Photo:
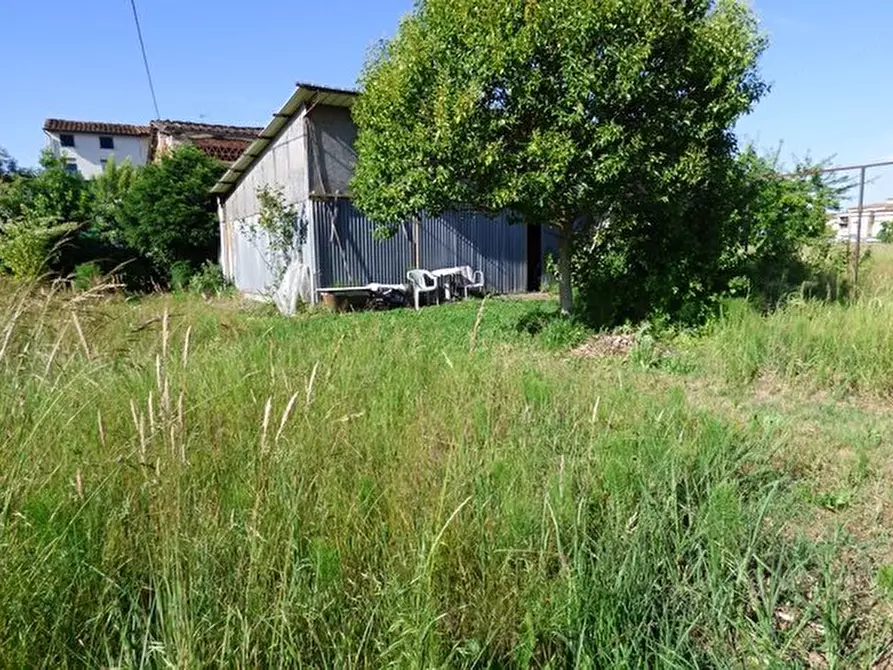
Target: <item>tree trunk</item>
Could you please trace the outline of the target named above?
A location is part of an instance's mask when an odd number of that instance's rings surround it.
[[[565,224],[558,227],[559,237],[558,255],[559,287],[560,307],[562,315],[569,315],[573,309],[573,301],[571,275],[572,243],[572,224]]]

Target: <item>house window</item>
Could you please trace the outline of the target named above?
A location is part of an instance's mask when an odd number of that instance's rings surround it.
[[[108,163],[108,159],[101,159],[100,161],[100,165],[103,172],[105,172]]]
[[[75,174],[79,172],[75,159],[68,159],[65,164],[64,168],[68,173]]]
[[[74,134],[60,134],[59,139],[60,139],[60,143],[62,147],[74,147],[75,145]]]
[[[99,141],[101,149],[114,149],[114,142],[113,137],[107,136],[100,136]]]
[[[839,228],[844,229],[848,228],[849,222],[849,217],[847,216],[841,216],[839,220]]]

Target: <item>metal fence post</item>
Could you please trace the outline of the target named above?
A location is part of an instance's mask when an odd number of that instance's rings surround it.
[[[864,204],[864,192],[866,177],[866,167],[862,166],[860,172],[860,185],[857,218],[855,250],[854,258],[853,281],[853,295],[855,295],[859,279],[859,269],[861,253],[861,240],[862,220]]]

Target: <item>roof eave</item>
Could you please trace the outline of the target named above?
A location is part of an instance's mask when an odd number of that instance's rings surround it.
[[[298,82],[295,90],[289,98],[273,116],[271,120],[256,139],[230,167],[211,189],[211,193],[223,196],[230,192],[243,176],[276,138],[305,104],[311,103],[350,108],[360,93],[354,90],[333,88]]]

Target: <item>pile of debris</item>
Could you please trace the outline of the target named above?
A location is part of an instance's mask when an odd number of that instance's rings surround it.
[[[591,338],[571,351],[572,355],[582,357],[627,356],[636,345],[636,334],[599,334]]]

